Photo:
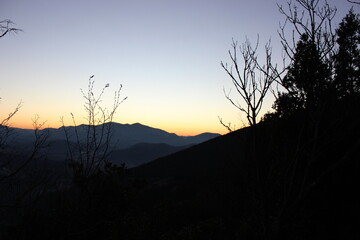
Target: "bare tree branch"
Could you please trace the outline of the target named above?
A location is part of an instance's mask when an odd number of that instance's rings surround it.
[[[221,124],[222,125],[230,132],[233,132],[233,129],[231,127],[231,123],[230,122],[227,124],[224,123],[222,119],[223,118],[218,117],[219,121]]]
[[[111,109],[106,108],[101,105],[103,95],[110,84],[106,84],[98,95],[95,95],[94,90],[94,86],[95,82],[93,78],[95,76],[91,76],[89,79],[87,92],[80,89],[85,100],[84,108],[87,115],[86,118],[87,124],[83,126],[77,125],[74,115],[72,113],[71,115],[74,128],[76,142],[73,145],[69,131],[65,126],[63,118],[61,120],[67,142],[70,161],[74,174],[84,177],[88,177],[100,170],[107,162],[107,157],[109,153],[113,119],[120,104],[128,98],[120,98],[120,93],[122,89],[122,84],[116,92],[115,90],[113,105]]]
[[[16,28],[10,26],[14,25],[15,24],[11,21],[12,20],[7,19],[5,20],[0,21],[0,38],[4,37],[7,34],[12,32],[16,33],[20,31],[22,31],[23,30]]]
[[[336,7],[330,7],[327,1],[321,8],[319,5],[320,0],[295,0],[298,5],[288,2],[286,8],[278,4],[279,12],[286,17],[284,23],[280,25],[278,33],[279,34],[284,51],[288,57],[292,60],[294,55],[297,39],[304,34],[308,35],[312,42],[316,45],[321,56],[321,59],[330,58],[335,44],[335,34],[332,28],[332,21],[337,11]],[[285,30],[289,22],[293,28],[290,40],[287,36],[288,36]],[[303,10],[299,10],[299,5],[300,7]]]
[[[229,51],[229,56],[231,60],[231,67],[229,68],[227,64],[221,62],[222,67],[230,78],[239,96],[242,103],[236,102],[230,96],[230,92],[228,93],[224,92],[225,96],[230,102],[233,105],[238,109],[246,114],[246,117],[250,126],[256,125],[257,121],[256,119],[262,107],[265,97],[273,82],[281,75],[281,71],[278,71],[276,66],[273,66],[271,62],[271,51],[270,42],[265,45],[265,64],[261,65],[257,57],[257,52],[259,43],[259,39],[258,37],[255,47],[252,47],[248,39],[244,42],[242,46],[238,48],[238,43],[233,40],[232,47],[232,51]],[[241,54],[241,62],[237,59],[238,50]],[[220,121],[221,124],[228,128],[227,125]]]
[[[11,136],[12,132],[11,128],[9,126],[9,122],[20,109],[22,105],[21,101],[15,108],[13,111],[9,113],[7,117],[0,121],[0,150],[4,148],[9,137]]]
[[[34,138],[33,146],[31,149],[30,153],[20,161],[17,163],[15,167],[12,167],[8,174],[5,175],[0,178],[0,182],[3,182],[4,180],[12,178],[18,174],[31,162],[36,158],[38,157],[42,149],[45,145],[49,135],[49,132],[45,130],[46,131],[41,131],[41,129],[44,126],[45,122],[39,123],[39,116],[36,115],[33,119]]]

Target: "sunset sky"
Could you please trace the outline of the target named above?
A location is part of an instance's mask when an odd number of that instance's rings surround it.
[[[89,76],[95,75],[95,89],[99,92],[106,83],[111,84],[105,93],[104,104],[110,107],[114,91],[122,84],[122,97],[129,97],[120,107],[115,118],[116,123],[133,123],[137,122],[181,135],[193,135],[205,132],[227,133],[226,129],[219,123],[218,116],[222,117],[224,121],[240,127],[246,122],[245,116],[237,111],[224,97],[223,88],[228,90],[232,87],[231,82],[220,65],[220,61],[229,62],[227,52],[231,46],[232,39],[243,42],[246,36],[253,42],[260,36],[260,48],[271,37],[275,61],[282,54],[277,33],[279,22],[283,22],[284,18],[278,11],[277,3],[286,5],[286,1],[250,0],[132,0],[63,0],[59,1],[43,0],[0,0],[0,20],[11,19],[22,32],[7,35],[0,39],[0,119],[5,118],[21,100],[22,104],[21,109],[11,122],[14,127],[31,128],[32,118],[37,114],[50,127],[60,127],[60,117],[64,117],[66,124],[71,124],[70,112],[81,122],[84,118],[83,100],[80,89],[86,89]],[[354,6],[355,12],[359,12],[359,7],[349,3],[345,0],[328,0],[329,4],[338,8],[336,23]],[[270,110],[273,99],[269,98],[264,107],[264,112]]]

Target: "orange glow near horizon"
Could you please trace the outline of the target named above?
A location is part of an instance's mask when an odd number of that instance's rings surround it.
[[[170,133],[174,133],[180,136],[192,136],[208,132],[213,133],[226,134],[227,130],[221,125],[216,115],[221,113],[225,120],[231,120],[235,122],[239,119],[230,118],[232,117],[230,113],[234,112],[230,105],[229,109],[219,106],[214,106],[214,110],[207,106],[203,107],[194,102],[191,106],[195,109],[191,109],[185,104],[176,109],[171,108],[166,105],[162,106],[157,109],[148,107],[148,106],[159,106],[160,104],[150,104],[143,106],[140,102],[136,102],[136,99],[131,99],[120,106],[113,121],[122,124],[130,124],[139,123],[146,126],[163,130]],[[34,129],[33,122],[38,115],[38,124],[42,124],[42,128],[58,128],[62,126],[61,117],[63,116],[64,126],[74,126],[70,113],[74,113],[76,125],[86,124],[86,112],[83,108],[83,104],[77,96],[73,102],[71,98],[59,103],[56,101],[45,101],[33,103],[29,101],[25,102],[19,111],[12,118],[9,122],[9,126],[18,128],[29,129]],[[14,106],[5,101],[1,103],[3,113],[9,113],[14,111]],[[7,117],[7,114],[0,114],[0,119]]]
[[[139,123],[146,126],[163,130],[170,133],[173,133],[179,136],[192,136],[208,132],[213,133],[225,134],[229,132],[219,123],[218,116],[219,115],[228,122],[239,123],[239,116],[229,104],[223,106],[221,102],[213,105],[206,104],[202,104],[203,100],[196,102],[177,102],[177,108],[168,105],[166,101],[162,104],[158,97],[154,103],[149,100],[146,105],[139,101],[140,97],[136,96],[122,103],[112,121],[123,124],[130,124]],[[28,100],[24,100],[21,109],[12,118],[9,122],[9,126],[18,128],[29,129],[34,129],[33,120],[39,115],[38,124],[42,124],[42,128],[58,128],[62,126],[61,117],[63,116],[64,126],[74,126],[70,113],[74,113],[76,125],[86,124],[86,112],[84,109],[81,96],[69,97],[63,100],[53,99],[34,101],[33,95],[29,95]],[[5,101],[1,102],[2,112],[0,119],[4,119],[9,113],[13,112],[16,105],[8,103],[8,96],[6,96]],[[111,101],[108,100],[103,102],[105,106],[111,106]],[[111,93],[104,97],[111,96]],[[236,124],[236,126],[241,126],[241,124]]]
[[[160,129],[170,133],[174,133],[179,136],[193,136],[207,132],[214,133],[225,134],[228,132],[219,124],[216,129],[213,127],[211,128],[191,126],[174,126],[170,125],[166,126],[161,126],[157,124],[150,124],[139,122],[140,124],[148,126],[154,128]],[[34,129],[33,123],[30,121],[24,121],[16,120],[18,121],[13,121],[8,125],[15,128],[28,129]],[[60,128],[62,125],[60,121],[55,122],[45,121],[44,126],[43,124],[42,129],[47,128]],[[138,122],[132,122],[130,123],[120,123],[123,124],[133,124]],[[73,124],[64,124],[67,126],[73,126]],[[78,125],[85,124],[87,123],[83,122],[82,123],[78,123]],[[40,119],[39,123],[43,123],[44,122]]]

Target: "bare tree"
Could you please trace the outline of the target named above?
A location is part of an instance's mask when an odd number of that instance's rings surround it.
[[[248,39],[239,47],[237,42],[233,41],[232,45],[232,49],[228,52],[231,60],[231,64],[230,68],[226,63],[221,62],[221,65],[231,79],[239,96],[240,94],[241,104],[230,96],[230,92],[225,93],[226,98],[238,109],[246,114],[246,117],[250,126],[256,125],[257,121],[257,117],[260,112],[266,96],[272,84],[280,75],[276,66],[272,65],[271,60],[272,53],[270,45],[270,40],[265,46],[265,62],[262,66],[258,59],[257,53],[259,40],[253,49]],[[221,123],[230,130],[230,126],[223,123],[221,118],[220,120]],[[241,59],[238,58],[238,51],[241,55]]]
[[[4,37],[7,34],[11,32],[17,33],[18,32],[23,30],[16,28],[12,27],[14,24],[11,20],[7,19],[5,20],[1,20],[0,23],[0,38]]]
[[[335,34],[332,28],[332,21],[337,11],[336,7],[330,7],[326,1],[321,7],[319,6],[320,0],[294,0],[298,5],[287,2],[287,8],[281,5],[278,5],[280,13],[284,15],[286,20],[280,26],[278,33],[280,37],[283,48],[287,56],[292,60],[295,52],[296,44],[300,36],[306,34],[310,40],[317,48],[317,50],[320,54],[322,60],[330,58],[329,54],[332,54],[335,43]],[[290,35],[286,33],[286,28],[289,22],[292,26],[291,40],[287,37]],[[304,10],[299,11],[298,4]]]
[[[0,151],[5,147],[8,139],[12,132],[10,128],[9,127],[9,122],[18,111],[20,110],[21,106],[21,101],[15,108],[12,112],[9,113],[7,117],[6,117],[2,120],[0,120]],[[4,37],[7,33],[11,32],[15,32],[16,33],[22,30],[15,28],[11,27],[14,23],[10,20],[7,19],[5,20],[0,21],[0,38]],[[1,101],[1,96],[0,99]]]
[[[70,164],[74,172],[75,176],[84,177],[86,178],[96,173],[100,170],[108,163],[107,158],[110,150],[110,146],[112,127],[112,122],[119,105],[128,97],[120,98],[120,93],[122,88],[122,84],[114,94],[114,100],[112,108],[108,109],[101,105],[103,94],[110,84],[106,84],[98,95],[96,96],[94,92],[94,86],[95,82],[93,78],[94,76],[89,77],[88,89],[85,93],[82,89],[81,91],[85,100],[84,108],[87,114],[86,119],[88,124],[80,126],[77,125],[74,114],[71,114],[74,127],[75,141],[76,141],[75,145],[71,141],[71,136],[68,128],[66,128],[63,118],[61,120],[66,138],[68,147],[69,157]]]
[[[21,106],[21,101],[15,108],[13,111],[8,114],[9,115],[2,120],[1,119],[0,126],[0,151],[4,149],[6,147],[8,139],[12,135],[13,131],[12,130],[9,126],[9,122],[18,111],[20,110]],[[1,100],[1,96],[0,98]]]
[[[8,222],[15,213],[18,210],[33,201],[37,201],[40,197],[48,188],[52,181],[48,174],[44,169],[44,164],[40,164],[42,161],[45,153],[46,145],[49,134],[48,130],[42,130],[45,122],[41,123],[39,121],[39,117],[35,116],[33,120],[34,139],[30,146],[26,145],[22,146],[18,144],[14,145],[8,144],[3,145],[3,147],[0,152],[0,222]],[[6,134],[11,133],[12,140],[17,139],[16,132],[11,131],[10,127],[6,126],[10,130],[6,130]]]
[[[11,148],[7,151],[3,151],[6,146],[4,143],[4,147],[0,153],[6,155],[7,155],[10,150],[10,157],[5,157],[0,160],[0,170],[6,170],[0,177],[0,183],[6,180],[14,177],[20,173],[26,166],[40,155],[42,150],[45,146],[49,135],[49,131],[41,131],[45,123],[45,122],[39,123],[39,117],[36,115],[33,120],[34,138],[31,149],[26,151],[28,153],[24,156],[17,156],[17,154],[12,152]],[[1,128],[6,128],[5,132],[0,135],[5,141],[11,134],[16,134],[7,126],[2,126],[1,124]],[[19,158],[19,160],[15,162],[14,158]],[[13,113],[12,117],[14,115],[14,111]],[[11,119],[8,118],[7,121]]]
[[[278,78],[277,85],[277,91],[273,91],[276,101],[274,105],[280,115],[286,112],[291,112],[291,109],[301,109],[305,107],[305,102],[307,106],[319,103],[319,98],[327,88],[328,86],[317,87],[320,82],[330,84],[333,66],[332,59],[336,52],[335,46],[336,44],[336,34],[332,27],[332,21],[338,9],[329,5],[326,0],[321,5],[321,0],[295,0],[294,4],[290,1],[284,6],[278,5],[279,11],[285,18],[285,20],[279,27],[278,33],[280,37],[284,52],[283,61],[290,60],[290,64],[284,68],[285,77]],[[310,73],[306,67],[303,72],[298,66],[302,55],[307,53],[309,55],[303,58],[304,63],[309,63],[309,67],[313,69],[317,74],[319,69],[326,70],[326,74],[321,75],[321,78],[315,77],[315,73]],[[306,73],[307,71],[311,77],[306,77],[294,78],[301,73]],[[317,63],[315,64],[311,63],[309,57]],[[296,54],[299,50],[303,50],[301,54]],[[298,86],[303,86],[306,82],[306,89]],[[284,105],[287,110],[284,111]],[[305,100],[310,96],[308,101]],[[308,48],[307,52],[304,48]],[[288,30],[292,31],[289,34]]]

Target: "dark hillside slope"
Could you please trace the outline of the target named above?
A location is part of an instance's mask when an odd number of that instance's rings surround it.
[[[231,168],[231,163],[235,163],[239,157],[233,154],[241,149],[241,145],[245,143],[246,137],[245,133],[247,129],[242,129],[242,130],[220,137],[208,141],[189,148],[179,152],[163,158],[160,158],[152,162],[135,169],[136,174],[153,180],[160,179],[168,179],[168,181],[185,180],[189,177],[218,175],[220,170]]]
[[[173,146],[163,143],[140,143],[126,149],[116,150],[111,152],[108,159],[111,162],[117,164],[125,164],[125,166],[129,168],[137,166],[151,161],[164,156],[174,153],[192,146],[193,145],[177,146]]]
[[[340,118],[329,120],[333,112],[326,113],[313,124],[314,115],[300,114],[292,118],[261,123],[254,129],[247,128],[211,140],[174,154],[133,169],[132,174],[135,178],[146,179],[149,185],[140,196],[139,213],[150,229],[143,231],[154,232],[153,240],[164,234],[171,239],[199,239],[198,236],[206,236],[211,239],[234,239],[238,236],[248,239],[267,238],[272,239],[285,238],[314,239],[322,237],[329,238],[353,238],[360,235],[356,229],[359,224],[359,198],[356,193],[359,187],[360,127],[354,119],[353,115],[344,115]],[[179,237],[186,233],[191,235],[186,238]]]
[[[145,227],[144,232],[149,239],[158,239],[164,234],[171,239],[177,239],[177,235],[189,228],[200,228],[200,236],[205,232],[211,235],[219,235],[219,239],[223,239],[228,232],[220,222],[234,218],[233,213],[240,211],[233,208],[242,207],[235,204],[241,200],[240,195],[245,195],[247,191],[245,184],[246,179],[250,179],[248,169],[252,168],[244,161],[244,167],[239,167],[240,159],[245,159],[245,153],[242,148],[246,149],[248,134],[248,129],[241,130],[224,136],[218,137],[176,153],[156,160],[131,170],[131,175],[135,178],[144,179],[149,183],[140,195],[137,203],[138,209],[136,220],[141,219],[145,222],[135,223],[142,225],[141,229]],[[133,229],[131,225],[126,229]],[[191,236],[198,240],[197,236]]]

